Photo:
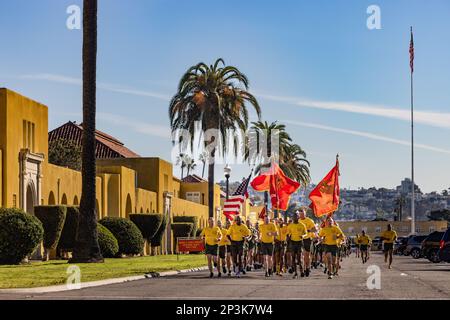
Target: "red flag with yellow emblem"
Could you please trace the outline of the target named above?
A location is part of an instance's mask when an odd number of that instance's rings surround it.
[[[339,161],[337,157],[335,166],[316,187],[315,189],[311,191],[309,197],[311,201],[310,207],[313,211],[316,217],[320,217],[326,215],[331,215],[338,209],[340,200],[339,175]]]
[[[287,210],[291,194],[295,192],[300,187],[299,183],[287,177],[279,166],[274,161],[269,170],[254,178],[254,179],[251,183],[251,185],[255,191],[269,191],[272,205],[272,209],[281,210]]]

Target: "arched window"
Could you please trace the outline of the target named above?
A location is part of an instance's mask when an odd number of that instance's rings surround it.
[[[54,191],[50,191],[49,197],[48,200],[48,205],[55,205],[56,203],[55,196],[53,192]]]
[[[67,205],[68,203],[67,197],[66,194],[63,194],[61,202],[62,205]]]

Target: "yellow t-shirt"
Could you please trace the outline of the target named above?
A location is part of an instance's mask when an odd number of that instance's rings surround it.
[[[370,237],[366,235],[365,236],[361,236],[357,239],[359,239],[358,242],[358,243],[362,245],[369,245],[371,242],[372,241]]]
[[[260,225],[260,236],[261,242],[266,243],[273,243],[275,237],[272,235],[268,235],[268,233],[271,233],[278,232],[278,230],[275,224],[273,223],[267,223],[269,224],[264,224]]]
[[[383,238],[384,243],[394,243],[395,239],[397,238],[397,234],[396,231],[392,230],[390,231],[384,231],[381,237]]]
[[[205,243],[208,245],[214,245],[218,244],[218,238],[221,238],[222,234],[220,228],[216,226],[214,227],[207,227],[203,229],[200,236],[205,238]]]
[[[306,227],[303,223],[299,221],[296,225],[296,223],[292,223],[288,225],[287,230],[287,235],[289,235],[291,240],[294,241],[301,241],[306,234],[307,236],[307,231]]]
[[[228,232],[228,229],[224,228],[221,228],[222,237],[219,243],[219,246],[231,245],[231,243],[227,236],[226,236]]]
[[[286,241],[287,234],[288,230],[288,226],[286,225],[285,224],[282,228],[278,227],[278,234],[276,238],[276,240],[281,241]]]
[[[324,237],[323,244],[328,245],[337,245],[341,242],[337,239],[345,237],[342,231],[339,227],[335,226],[330,226],[332,227],[325,227],[321,229],[319,233],[319,237]]]
[[[305,225],[307,229],[307,231],[315,228],[315,224],[313,220],[311,218],[307,217],[304,218],[306,219],[300,219],[299,221]],[[315,233],[310,231],[309,231],[306,236],[305,239],[311,239],[315,238]]]
[[[228,230],[228,233],[226,234],[230,235],[232,241],[243,241],[244,239],[244,237],[246,237],[250,236],[251,233],[247,226],[244,224],[239,225],[235,224],[232,224]]]

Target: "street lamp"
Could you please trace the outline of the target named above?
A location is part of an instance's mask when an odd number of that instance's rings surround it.
[[[231,167],[227,164],[224,168],[224,175],[226,179],[226,200],[228,200],[229,196],[229,179],[231,175]]]

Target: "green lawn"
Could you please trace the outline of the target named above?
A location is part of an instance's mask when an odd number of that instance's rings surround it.
[[[105,263],[97,264],[77,264],[81,270],[81,281],[84,282],[129,276],[142,275],[152,272],[157,272],[186,269],[204,266],[206,265],[206,260],[204,255],[180,255],[178,262],[176,255],[168,255],[166,256],[153,256],[132,258],[112,259],[106,259]],[[47,262],[38,262],[25,265],[3,266],[0,265],[0,289],[13,288],[27,288],[65,284],[68,276],[66,272],[70,265],[65,261],[54,260]]]

